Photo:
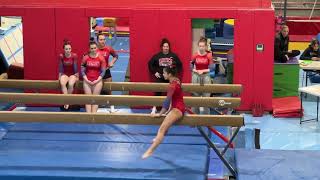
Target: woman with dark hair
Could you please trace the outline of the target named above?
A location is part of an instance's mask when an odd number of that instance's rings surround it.
[[[148,65],[149,69],[149,71],[154,78],[156,83],[168,83],[168,80],[165,79],[162,73],[163,73],[163,69],[170,66],[174,63],[176,66],[178,76],[181,76],[182,70],[182,64],[178,56],[170,50],[170,43],[168,39],[164,38],[163,38],[160,45],[161,51],[153,56],[149,61]],[[151,114],[155,114],[156,112],[156,107],[153,107],[152,110]],[[156,96],[160,96],[163,94],[160,92],[156,92],[155,94]]]
[[[306,48],[300,57],[300,60],[305,60],[320,61],[320,56],[319,41],[316,39],[312,39],[308,48]],[[307,78],[308,76],[309,78],[311,83],[318,83],[320,82],[320,78],[319,71],[306,71]]]
[[[103,56],[106,62],[106,66],[110,68],[108,68],[107,68],[105,73],[102,79],[107,82],[112,82],[112,77],[110,69],[111,68],[112,68],[118,59],[118,55],[112,47],[106,45],[106,39],[105,35],[100,32],[97,35],[97,48],[98,46],[97,53],[102,56]],[[114,106],[112,104],[110,107],[110,113],[115,112]],[[103,91],[102,94],[111,95],[111,91]],[[110,63],[109,62],[109,58],[111,54],[112,58],[112,59]]]
[[[185,110],[185,105],[183,99],[183,92],[181,86],[181,82],[177,76],[177,69],[175,63],[174,63],[169,66],[168,66],[163,69],[163,73],[162,75],[165,80],[169,81],[169,87],[167,91],[167,96],[164,102],[161,110],[159,114],[154,114],[151,116],[156,117],[160,117],[164,115],[165,115],[165,118],[160,127],[158,131],[157,135],[153,141],[152,145],[150,147],[142,156],[143,159],[147,158],[152,155],[154,151],[159,145],[162,141],[165,135],[168,130],[172,125],[183,117]]]
[[[300,60],[310,60],[319,61],[320,59],[320,58],[319,41],[316,39],[312,39],[312,40],[308,48],[304,50],[303,54],[300,56]]]
[[[79,74],[78,73],[78,59],[77,54],[73,53],[72,54],[72,49],[71,42],[65,39],[64,42],[63,47],[64,53],[60,53],[58,58],[59,64],[59,79],[61,90],[64,94],[72,94],[73,92],[75,83],[78,81]],[[64,109],[67,110],[69,107],[69,105],[64,105]]]
[[[202,36],[198,42],[198,52],[193,55],[191,62],[192,79],[192,83],[197,84],[211,84],[211,78],[209,72],[213,70],[214,69],[213,56],[211,52],[207,51],[207,39],[203,37]],[[193,96],[195,96],[210,97],[210,93],[193,93]],[[194,113],[200,114],[200,109],[198,108],[192,108]],[[208,108],[204,108],[204,110],[203,114],[210,114],[210,109]]]
[[[103,56],[99,55],[97,52],[97,43],[92,39],[90,39],[89,48],[89,53],[83,57],[81,67],[81,73],[83,77],[83,86],[85,94],[88,94],[99,95],[103,86],[102,78],[104,77],[106,69],[106,62]],[[86,107],[86,112],[97,112],[98,108],[98,105],[93,105],[87,104]]]

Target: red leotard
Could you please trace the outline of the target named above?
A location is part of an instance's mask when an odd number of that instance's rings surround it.
[[[198,53],[194,54],[192,58],[192,63],[194,63],[196,70],[200,70],[209,69],[209,65],[212,64],[213,64],[213,57],[211,52],[207,52],[206,54],[202,55],[201,55]]]
[[[97,80],[101,73],[101,69],[103,68],[106,68],[106,63],[105,58],[99,55],[97,57],[93,58],[88,55],[86,55],[83,57],[82,64],[85,64],[85,73],[89,81],[92,81]]]
[[[112,47],[106,46],[101,49],[99,49],[97,50],[98,54],[99,54],[104,57],[106,62],[106,66],[108,66],[110,53],[113,57],[116,57],[117,55],[115,51]]]
[[[77,73],[75,68],[74,66],[75,64],[73,63],[77,62],[77,54],[73,53],[72,53],[70,57],[66,58],[64,54],[60,54],[59,57],[63,67],[63,71],[62,73],[68,76],[75,75],[73,74]]]
[[[174,80],[170,83],[169,88],[167,94],[168,97],[172,96],[171,101],[171,108],[175,108],[179,110],[184,114],[185,110],[185,105],[183,99],[183,92],[181,86],[181,82],[178,80]]]

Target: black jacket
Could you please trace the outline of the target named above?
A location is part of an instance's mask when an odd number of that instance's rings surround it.
[[[312,57],[320,57],[320,52],[319,48],[317,51],[314,51],[312,47],[310,46],[306,49],[305,49],[303,53],[300,57],[301,60],[311,60]]]
[[[274,49],[274,57],[276,61],[277,59],[278,61],[284,58],[281,58],[286,55],[287,55],[288,51],[289,40],[289,36],[285,37],[283,37],[281,33],[278,33],[275,38]]]
[[[175,53],[170,52],[167,54],[163,54],[162,52],[158,52],[160,53],[155,54],[149,61],[148,65],[150,73],[153,75],[157,72],[160,74],[163,79],[163,69],[168,66],[172,65],[173,62],[175,62],[179,76],[181,76],[182,70],[182,64],[179,58]]]

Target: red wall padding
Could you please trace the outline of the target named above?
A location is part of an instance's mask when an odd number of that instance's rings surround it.
[[[191,21],[186,20],[184,11],[171,11],[139,10],[135,14],[132,20],[130,30],[131,45],[130,72],[132,69],[136,69],[138,73],[131,73],[130,75],[131,81],[148,81],[152,79],[146,77],[149,77],[149,73],[147,64],[150,59],[152,55],[160,51],[160,45],[161,39],[165,37],[170,40],[171,46],[172,51],[176,53],[182,61],[184,70],[186,70],[183,76],[183,82],[190,82],[191,78],[189,71],[189,64],[191,53]],[[156,22],[155,19],[159,19]]]
[[[55,9],[56,23],[56,58],[58,54],[63,52],[63,40],[66,38],[71,41],[72,45],[72,51],[78,54],[79,59],[78,60],[78,68],[80,71],[81,58],[83,54],[87,52],[89,48],[88,44],[89,44],[90,33],[89,32],[90,26],[88,17],[86,17],[85,10],[80,8],[69,10],[71,9],[65,9]],[[56,69],[58,70],[58,65]]]
[[[251,109],[252,107],[254,95],[253,71],[254,67],[253,50],[254,52],[254,38],[253,33],[247,33],[253,31],[254,25],[253,16],[255,11],[248,11],[246,12],[238,12],[238,19],[235,20],[235,30],[234,35],[235,33],[234,45],[235,43],[234,52],[234,75],[234,83],[238,83],[243,85],[243,90],[247,92],[241,96],[241,108],[244,107]]]
[[[290,32],[290,34],[295,35],[311,35],[316,36],[319,32],[320,34],[320,22],[309,22],[291,21],[287,21],[287,23],[285,23],[289,26]]]
[[[274,36],[274,31],[268,31],[270,27],[274,22],[273,20],[274,16],[274,12],[270,11],[255,11],[254,14],[254,28],[252,29],[254,37],[254,49],[257,43],[264,43],[264,51],[262,52],[254,51],[253,60],[254,58],[253,77],[253,104],[261,104],[265,110],[272,110],[272,96],[273,86],[272,87],[273,81],[273,62],[269,60],[273,58],[274,51],[274,47],[269,45],[274,45],[274,38],[269,38]],[[269,17],[271,18],[264,18]]]
[[[200,8],[207,7],[234,7],[265,8],[271,8],[271,0],[240,0],[236,1],[232,0],[199,0],[195,1],[195,0],[190,1],[182,0],[121,0],[109,1],[107,2],[104,0],[81,1],[77,0],[40,0],[42,1],[36,0],[0,0],[0,4],[4,6],[12,5],[13,6],[31,6],[50,7],[48,6],[55,7],[79,7],[80,2],[82,7],[138,7],[142,8],[149,7],[165,7],[165,8],[169,7],[173,8],[180,7],[196,7]]]
[[[117,26],[121,26],[128,27],[130,25],[129,18],[117,18],[116,22]]]
[[[23,17],[23,30],[24,52],[24,70],[25,72],[24,77],[27,79],[38,79],[42,80],[51,79],[57,79],[57,68],[56,47],[56,39],[55,16],[54,9],[50,8],[29,8],[25,10],[25,14]]]

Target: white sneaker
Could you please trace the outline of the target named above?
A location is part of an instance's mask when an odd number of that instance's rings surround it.
[[[157,110],[155,105],[152,109],[151,114],[153,114],[151,115],[156,114]]]
[[[119,111],[115,109],[114,105],[111,105],[110,108],[110,113],[113,113]]]

